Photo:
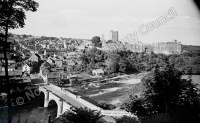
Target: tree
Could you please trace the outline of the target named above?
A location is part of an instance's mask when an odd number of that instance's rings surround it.
[[[25,23],[24,21],[26,18],[25,11],[32,11],[32,12],[36,11],[39,5],[38,4],[38,3],[33,0],[0,0],[0,31],[0,40],[4,45],[4,50],[3,48],[4,53],[5,67],[5,76],[7,84],[8,101],[8,104],[9,108],[11,104],[10,101],[10,87],[8,73],[8,67],[7,52],[9,48],[7,45],[8,37],[9,37],[8,32],[9,29],[13,29],[21,27],[21,28],[24,27]],[[11,122],[10,120],[9,122]]]
[[[120,118],[115,118],[116,123],[140,123],[135,117],[125,116],[124,116]]]
[[[118,65],[119,65],[119,71],[123,73],[126,73],[128,69],[128,61],[124,58],[120,58]]]
[[[160,115],[161,114],[168,115],[172,118],[174,118],[178,121],[185,122],[190,122],[193,120],[199,120],[198,116],[200,108],[199,107],[199,99],[198,90],[196,86],[190,80],[186,81],[181,81],[181,79],[182,73],[173,67],[169,65],[166,66],[161,68],[157,67],[150,73],[142,79],[142,83],[145,89],[144,90],[140,96],[141,97],[134,96],[130,96],[129,102],[125,106],[127,110],[135,114],[141,118],[148,116]]]
[[[99,36],[96,36],[91,39],[93,40],[91,40],[94,45],[94,46],[99,47],[101,47],[101,41]]]
[[[72,110],[68,110],[68,111],[64,113],[65,114],[61,116],[60,121],[62,121],[64,123],[83,123],[81,122],[88,123],[103,123],[101,119],[103,116],[102,117],[101,112],[93,110],[91,110],[87,108],[80,108],[74,107],[72,108],[70,109]]]
[[[104,109],[112,110],[116,108],[116,106],[105,102],[106,101],[100,101],[99,103],[98,101],[98,106]]]
[[[200,56],[196,56],[198,57],[194,57],[192,60],[192,64],[195,65],[200,65]]]
[[[107,72],[109,73],[113,73],[118,72],[119,68],[118,62],[119,62],[120,57],[121,56],[116,53],[111,53],[106,55],[109,55],[106,57],[108,57],[106,61],[105,62],[106,65],[108,70]]]
[[[171,56],[169,59],[169,63],[171,64],[175,64],[175,59]]]

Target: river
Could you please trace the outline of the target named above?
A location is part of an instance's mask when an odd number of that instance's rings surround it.
[[[57,105],[53,105],[47,108],[43,108],[42,104],[40,104],[44,102],[43,101],[36,99],[34,100],[28,104],[23,105],[19,106],[12,107],[12,112],[11,116],[12,120],[11,118],[12,123],[48,123],[48,119],[50,113],[51,114],[51,118],[52,120],[56,118],[57,112]],[[19,120],[20,118],[20,122]]]

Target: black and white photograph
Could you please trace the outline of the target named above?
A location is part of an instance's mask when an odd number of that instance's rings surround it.
[[[0,123],[200,123],[200,4],[195,0],[0,0]]]

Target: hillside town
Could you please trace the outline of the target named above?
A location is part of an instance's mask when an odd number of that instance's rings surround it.
[[[182,44],[176,40],[169,42],[163,42],[151,44],[145,44],[141,42],[125,43],[118,40],[118,31],[114,31],[115,35],[111,30],[111,37],[108,41],[95,35],[92,39],[74,39],[68,38],[44,37],[39,37],[28,35],[18,35],[12,34],[12,36],[9,40],[11,48],[13,51],[8,61],[8,73],[11,79],[21,85],[21,88],[17,87],[12,88],[13,95],[21,91],[27,86],[36,88],[42,85],[51,84],[62,88],[72,93],[75,93],[85,98],[88,101],[94,100],[91,103],[110,110],[122,110],[125,99],[128,98],[127,92],[134,88],[134,94],[139,94],[142,88],[140,86],[141,78],[154,68],[157,63],[160,66],[164,66],[167,62],[174,63],[177,68],[186,72],[188,67],[186,66],[180,66],[178,59],[180,59],[181,54],[188,53],[182,49],[181,50]],[[5,76],[5,72],[4,61],[1,59],[0,76]],[[195,70],[193,74],[199,74],[199,70]],[[18,105],[14,100],[11,105]],[[112,97],[106,96],[112,93]],[[103,87],[105,89],[98,90]],[[137,61],[132,61],[137,59]],[[1,54],[2,58],[3,54]],[[131,62],[135,63],[131,64]]]
[[[122,51],[129,51],[133,53],[140,53],[149,54],[154,53],[158,54],[160,53],[168,55],[176,54],[180,54],[182,50],[181,49],[181,43],[176,40],[169,42],[163,42],[152,44],[147,44],[135,42],[131,44],[126,42],[126,43],[119,41],[118,36],[118,30],[117,33],[116,35],[112,34],[112,37],[107,41],[99,39],[100,47],[96,46],[95,42],[92,42],[93,39],[75,39],[67,38],[45,37],[40,37],[25,35],[13,35],[12,39],[9,40],[12,45],[13,50],[18,51],[13,54],[13,59],[9,59],[8,63],[8,68],[9,74],[16,77],[20,77],[26,82],[31,82],[31,74],[35,74],[39,77],[44,81],[53,82],[53,81],[60,82],[59,78],[64,79],[68,79],[72,76],[82,73],[83,69],[76,66],[80,66],[84,63],[81,57],[85,52],[97,48],[99,51],[107,53],[107,52]],[[91,70],[92,74],[91,75],[93,79],[96,76],[101,77],[104,75],[106,67],[99,66]],[[1,76],[5,76],[5,69],[3,65],[3,60],[0,67],[1,72]],[[69,86],[76,83],[70,82]],[[104,66],[108,66],[108,64],[104,63]],[[98,36],[96,36],[98,41]],[[3,57],[3,54],[0,55]],[[112,31],[109,33],[113,33]]]
[[[130,1],[127,3],[122,2],[109,4],[99,2],[101,10],[107,10],[107,13],[96,11],[96,3],[89,2],[90,4],[81,3],[71,4],[76,8],[86,7],[83,9],[69,9],[64,6],[63,1],[58,1],[59,6],[55,6],[55,1],[49,1],[48,5],[53,4],[53,9],[45,8],[43,1],[41,4],[44,9],[39,10],[39,15],[30,16],[27,11],[36,12],[40,4],[34,0],[0,0],[0,97],[0,123],[190,123],[196,123],[200,122],[200,110],[199,106],[200,98],[200,46],[194,45],[196,40],[192,33],[188,39],[184,33],[180,35],[180,30],[184,31],[180,26],[178,22],[182,19],[189,19],[191,16],[180,16],[178,10],[174,6],[169,8],[166,14],[159,17],[157,9],[153,11],[155,15],[150,18],[147,10],[143,18],[136,10],[137,18],[125,10],[133,10],[133,6],[121,9],[115,7],[122,4],[129,6]],[[129,26],[134,22],[138,27],[135,32],[122,37],[125,33],[130,32]],[[13,30],[24,27],[25,23],[29,23],[26,33],[17,33]],[[30,24],[30,20],[25,21],[27,15],[28,18],[35,17]],[[110,12],[110,7],[115,9]],[[92,10],[84,11],[88,8]],[[79,38],[81,37],[90,37],[88,38]],[[78,29],[74,32],[75,27]],[[84,27],[87,25],[88,29]]]

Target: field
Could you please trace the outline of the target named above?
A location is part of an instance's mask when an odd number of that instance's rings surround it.
[[[95,86],[85,90],[78,90],[77,93],[81,95],[83,95],[89,97],[94,100],[98,102],[101,101],[105,101],[112,104],[116,105],[119,109],[120,106],[127,97],[128,99],[129,94],[132,93],[138,93],[140,90],[140,78],[145,74],[141,74],[139,75],[131,75],[119,76],[106,81],[105,83],[102,83],[98,86],[97,87]]]
[[[141,91],[140,78],[143,76],[129,75],[131,76],[126,76],[118,78],[112,79],[111,80],[101,84],[97,87],[90,88],[86,90],[82,90],[76,91],[80,94],[89,97],[97,102],[101,101],[105,101],[107,102],[116,105],[118,109],[120,106],[126,98],[128,98],[130,94],[136,94],[140,92]],[[198,75],[194,75],[193,77],[192,75],[193,82],[198,84],[200,88],[200,76]],[[187,77],[188,76],[183,76],[183,78]]]

